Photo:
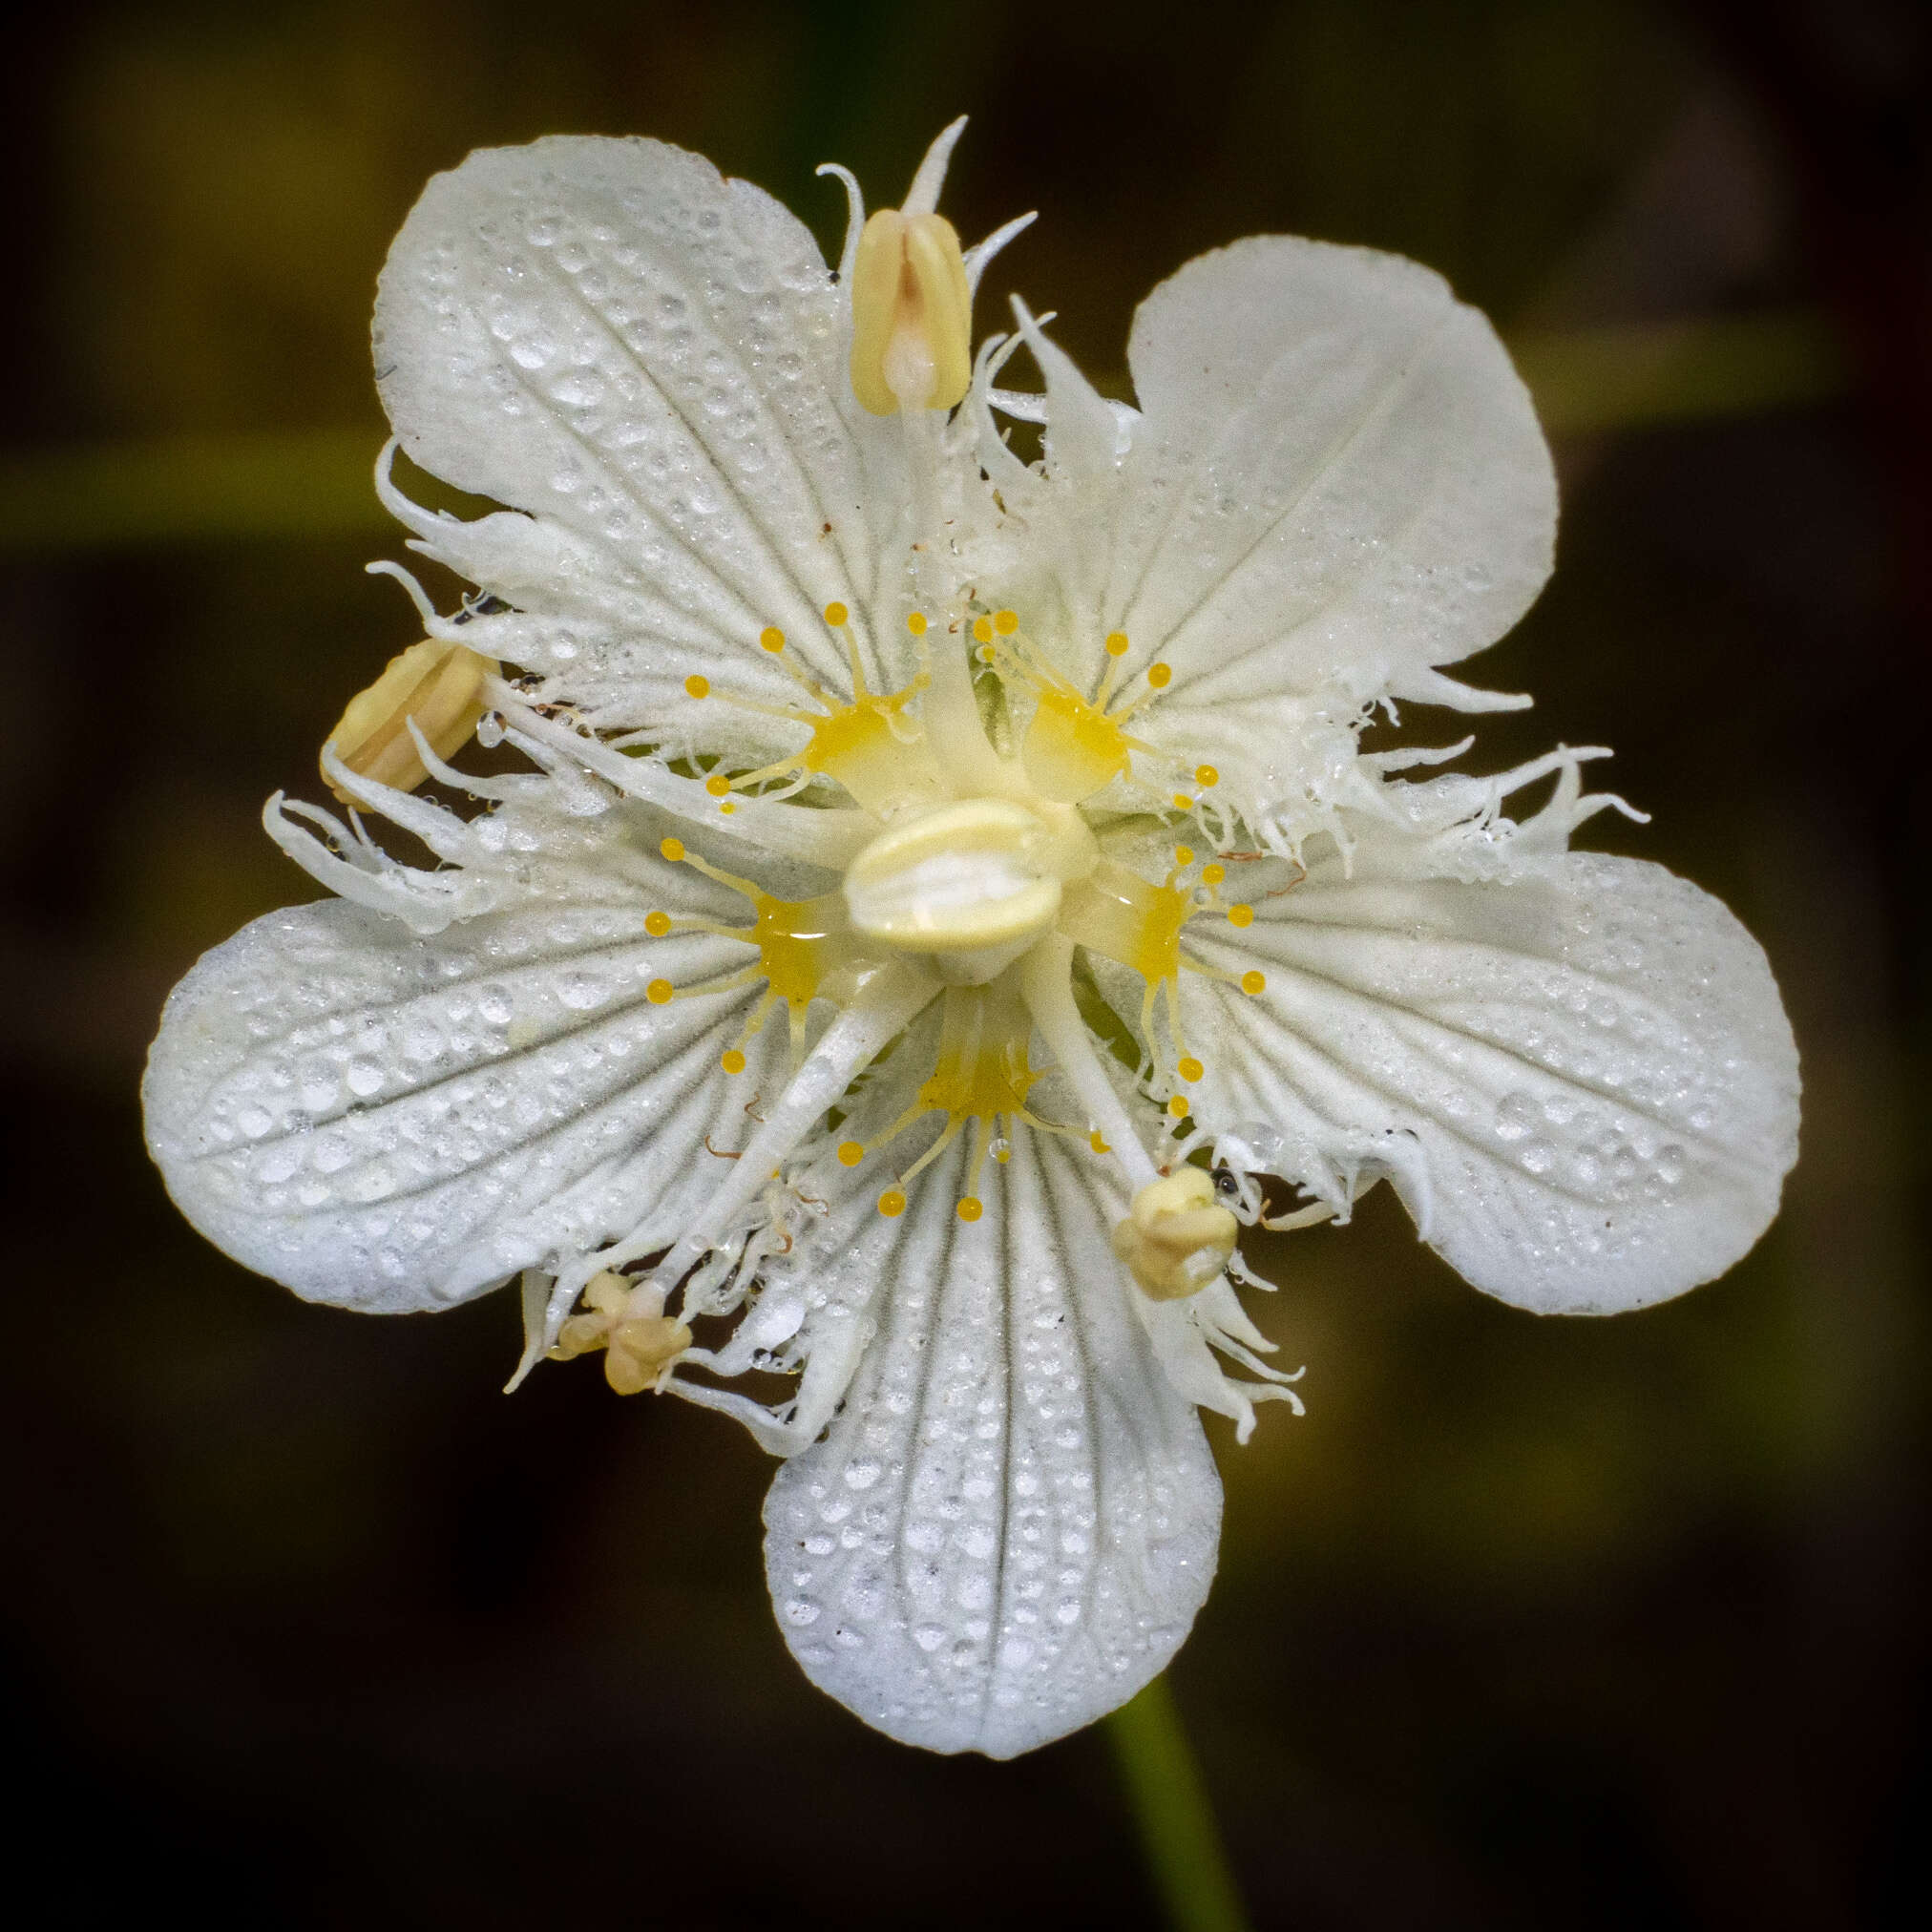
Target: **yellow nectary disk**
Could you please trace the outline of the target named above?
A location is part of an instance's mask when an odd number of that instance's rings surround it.
[[[1219,1201],[1211,1176],[1199,1167],[1185,1166],[1142,1189],[1135,1197],[1127,1219],[1116,1225],[1111,1246],[1143,1291],[1156,1300],[1180,1299],[1199,1292],[1221,1272],[1237,1241],[1238,1225],[1232,1212]]]

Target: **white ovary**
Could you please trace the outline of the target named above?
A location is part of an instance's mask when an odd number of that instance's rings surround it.
[[[1239,1230],[1261,1217],[1264,1176],[1338,1226],[1364,1186],[1391,1178],[1426,1239],[1480,1289],[1534,1310],[1609,1312],[1675,1295],[1735,1262],[1770,1222],[1796,1144],[1796,1055],[1763,954],[1714,900],[1652,866],[1571,852],[1587,749],[1487,778],[1427,770],[1468,747],[1363,755],[1359,731],[1391,700],[1478,712],[1515,703],[1444,675],[1513,624],[1548,575],[1555,484],[1530,402],[1488,324],[1427,269],[1371,251],[1260,237],[1187,263],[1139,310],[1127,350],[1136,407],[1102,399],[1026,311],[970,356],[973,293],[1007,229],[965,251],[935,209],[956,124],[888,220],[853,202],[840,273],[771,198],[662,142],[569,138],[480,153],[429,184],[382,272],[375,330],[379,386],[400,447],[425,470],[504,507],[472,520],[424,511],[378,476],[414,548],[477,587],[453,617],[419,604],[436,665],[462,646],[462,703],[396,728],[419,680],[376,688],[381,764],[353,732],[323,759],[347,821],[275,797],[267,830],[337,899],[271,915],[207,955],[171,998],[144,1085],[149,1144],[182,1211],[227,1252],[314,1299],[384,1312],[444,1307],[522,1275],[528,1374],[572,1320],[570,1353],[645,1322],[615,1377],[731,1414],[784,1462],[767,1505],[766,1564],[781,1629],[808,1675],[872,1725],[928,1748],[1014,1754],[1092,1720],[1146,1683],[1184,1638],[1213,1574],[1221,1492],[1195,1409],[1253,1428],[1258,1402],[1297,1400],[1237,1296]],[[485,780],[448,763],[473,705],[523,768]],[[1000,413],[1043,425],[1044,457],[1027,465],[1005,444]],[[424,868],[389,856],[368,825],[380,816],[430,851]],[[1023,346],[1044,392],[998,387]],[[1520,823],[1511,797],[1553,775],[1555,796]]]

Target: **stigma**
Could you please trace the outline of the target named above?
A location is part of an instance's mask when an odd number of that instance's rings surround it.
[[[971,295],[958,237],[950,222],[934,212],[908,214],[894,208],[874,211],[861,233],[851,274],[852,342],[850,368],[853,389],[864,410],[877,415],[953,408],[964,398],[973,373],[970,345]]]
[[[1079,815],[1064,808],[1031,809],[1006,798],[967,798],[911,816],[890,827],[859,852],[845,876],[844,895],[854,931],[889,949],[926,956],[954,983],[979,984],[992,978],[1051,927],[1060,908],[1064,881],[1084,876],[1099,859],[1095,842]]]

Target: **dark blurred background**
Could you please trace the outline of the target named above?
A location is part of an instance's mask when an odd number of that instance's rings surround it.
[[[10,204],[0,490],[0,631],[7,650],[4,1024],[15,1264],[0,1376],[3,1696],[17,1777],[9,1891],[32,1924],[90,1924],[162,1906],[262,1926],[1154,1925],[1157,1915],[1103,1736],[1092,1732],[1008,1766],[920,1756],[874,1736],[804,1683],[776,1634],[760,1572],[758,1507],[772,1466],[732,1423],[675,1403],[613,1398],[589,1365],[545,1370],[505,1400],[519,1318],[501,1295],[430,1322],[310,1309],[224,1262],[174,1215],[141,1149],[136,1082],[168,986],[239,922],[312,891],[258,829],[268,790],[316,791],[313,754],[347,695],[417,634],[404,598],[360,566],[403,552],[365,481],[381,433],[366,346],[374,272],[424,179],[472,148],[558,131],[649,133],[695,147],[786,199],[835,245],[844,203],[812,164],[838,158],[890,203],[942,120],[971,111],[947,205],[969,240],[1022,208],[1043,213],[989,281],[1060,311],[1059,338],[1119,393],[1132,304],[1189,255],[1251,230],[1288,230],[1400,249],[1442,269],[1517,345],[1555,439],[1566,500],[1557,579],[1476,681],[1537,693],[1536,712],[1481,725],[1485,767],[1564,741],[1616,746],[1613,780],[1655,823],[1595,822],[1585,839],[1665,862],[1727,898],[1771,953],[1805,1057],[1805,1148],[1777,1226],[1729,1279],[1658,1311],[1606,1322],[1540,1320],[1483,1300],[1423,1250],[1384,1189],[1347,1230],[1295,1240],[1259,1317],[1308,1368],[1306,1421],[1270,1410],[1246,1450],[1211,1422],[1229,1492],[1222,1576],[1171,1677],[1261,1927],[1852,1926],[1914,1922],[1911,1779],[1923,1763],[1927,692],[1932,607],[1932,305],[1925,15],[1874,0],[1666,7],[1617,0],[1045,6],[989,0],[809,7],[330,0],[330,5],[79,6],[42,18],[0,76]]]

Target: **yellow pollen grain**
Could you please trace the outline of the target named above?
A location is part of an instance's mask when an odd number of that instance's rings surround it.
[[[1211,863],[1203,869],[1202,880],[1205,885],[1213,886],[1220,884],[1226,877],[1225,868],[1217,863]]]
[[[674,991],[671,982],[663,978],[655,978],[648,983],[646,990],[646,997],[651,1003],[661,1005],[668,1002],[673,998]]]
[[[994,1160],[1002,1165],[1006,1164],[1011,1158],[1011,1147],[1002,1145],[994,1148]]]
[[[728,794],[730,788],[728,779],[720,774],[715,774],[705,780],[705,789],[710,795],[721,798]]]
[[[840,1144],[837,1149],[837,1158],[841,1165],[847,1167],[856,1166],[863,1158],[865,1151],[863,1144],[854,1141],[848,1140]]]
[[[991,622],[985,616],[975,620],[972,628],[972,634],[978,642],[985,644],[991,643],[994,636],[994,630]]]
[[[1146,674],[1148,684],[1157,690],[1165,689],[1171,682],[1172,672],[1170,666],[1161,662],[1150,666]]]
[[[1166,1110],[1168,1114],[1178,1120],[1186,1117],[1191,1109],[1186,1098],[1176,1095],[1167,1103]]]
[[[1195,774],[1196,782],[1204,788],[1213,788],[1218,782],[1219,774],[1217,768],[1210,765],[1204,764],[1196,767]]]
[[[700,674],[693,674],[684,681],[684,688],[687,696],[694,700],[702,700],[708,695],[710,688],[708,680]]]
[[[1018,627],[1018,614],[1010,609],[1002,609],[995,614],[994,626],[998,635],[1005,637],[1013,635]]]
[[[1125,655],[1130,647],[1127,636],[1122,632],[1114,632],[1107,636],[1104,642],[1104,647],[1108,655],[1117,659]]]
[[[1190,1056],[1182,1058],[1178,1063],[1178,1071],[1182,1079],[1189,1082],[1198,1082],[1203,1076],[1205,1069],[1203,1063],[1197,1059]]]
[[[906,1206],[906,1198],[902,1191],[895,1188],[888,1190],[880,1196],[877,1205],[879,1213],[886,1218],[895,1218],[904,1212]]]
[[[917,637],[923,636],[928,628],[928,620],[922,612],[914,611],[907,617],[907,627],[911,635]]]
[[[834,628],[842,626],[848,622],[850,614],[846,605],[842,602],[834,600],[825,606],[824,617],[827,623]]]
[[[1246,928],[1251,924],[1254,915],[1252,906],[1246,904],[1236,904],[1229,907],[1227,914],[1229,924],[1237,928]]]
[[[646,934],[658,938],[666,935],[671,930],[670,916],[662,911],[655,910],[647,914],[644,923]]]
[[[766,651],[775,654],[783,650],[786,640],[783,631],[775,627],[767,627],[760,633],[759,642]]]
[[[682,861],[685,855],[685,850],[681,841],[673,837],[662,840],[660,849],[662,856],[668,861],[675,863]]]
[[[1193,850],[1184,844],[1176,846],[1174,850],[1174,859],[1177,866],[1184,867],[1191,864],[1195,855]]]
[[[961,1221],[970,1224],[981,1218],[983,1208],[981,1202],[976,1197],[969,1196],[959,1200],[956,1205],[956,1214]]]
[[[721,1058],[721,1067],[729,1075],[736,1075],[743,1072],[746,1063],[745,1054],[734,1048],[725,1051]]]
[[[1089,1145],[1095,1153],[1105,1153],[1111,1151],[1110,1145],[1097,1128],[1089,1133]]]
[[[1244,974],[1240,982],[1243,992],[1251,997],[1260,995],[1266,988],[1266,976],[1261,971],[1251,969]]]

